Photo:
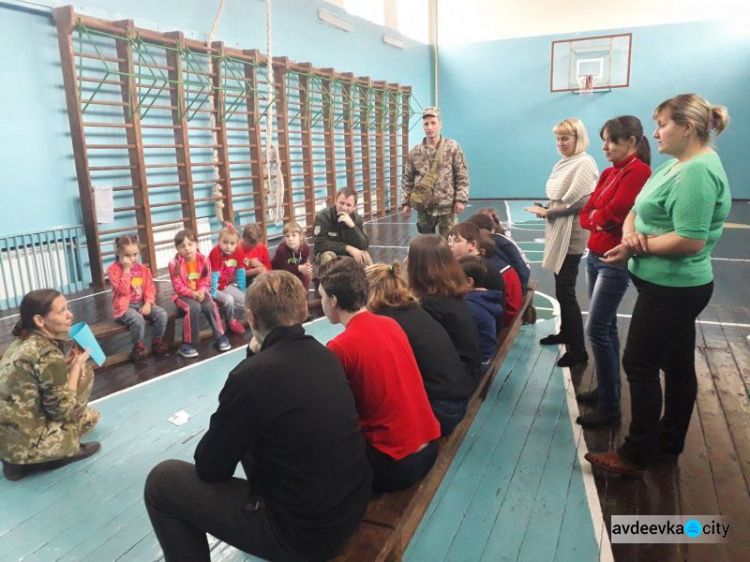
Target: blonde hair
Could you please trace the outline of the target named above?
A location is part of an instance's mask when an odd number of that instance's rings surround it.
[[[307,318],[307,294],[300,280],[292,274],[283,270],[277,270],[261,273],[253,282],[247,290],[245,301],[246,308],[251,311],[262,330],[270,330],[278,326],[289,326],[301,323]]]
[[[365,273],[369,286],[369,292],[367,306],[373,312],[386,308],[411,308],[418,305],[418,299],[409,288],[400,261],[394,261],[391,265],[379,263],[371,265],[365,268]]]
[[[564,135],[577,137],[574,151],[574,154],[578,154],[586,150],[589,145],[589,141],[585,126],[578,118],[567,118],[556,125],[553,129],[553,133],[556,135]]]
[[[283,227],[282,234],[284,235],[296,232],[302,235],[302,229],[300,225],[294,221],[286,223]]]
[[[228,236],[232,236],[236,237],[239,242],[240,235],[232,223],[225,223],[223,228],[220,231],[218,235],[218,241],[221,241],[223,237]]]
[[[712,106],[707,100],[696,94],[690,93],[676,96],[663,102],[655,109],[652,117],[656,119],[664,110],[669,110],[671,119],[677,124],[683,126],[692,124],[700,141],[705,144],[709,142],[711,130],[715,130],[717,136],[721,134],[729,124],[730,118],[727,108],[723,106]]]

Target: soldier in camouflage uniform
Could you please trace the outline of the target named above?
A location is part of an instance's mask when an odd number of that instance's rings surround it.
[[[57,338],[69,330],[72,318],[65,298],[56,291],[42,290],[29,292],[21,306],[21,320],[14,330],[14,335],[20,336],[7,350],[0,361],[0,457],[3,462],[3,475],[10,480],[17,480],[33,472],[54,469],[89,456],[99,449],[99,443],[80,444],[80,439],[94,428],[99,419],[99,412],[87,406],[93,383],[93,369],[85,363],[89,352],[73,351],[66,357],[63,353],[63,342]],[[24,308],[28,298],[32,304]]]
[[[419,233],[434,233],[437,225],[439,234],[446,237],[448,232],[456,222],[456,215],[463,212],[469,197],[469,180],[468,169],[465,158],[460,146],[456,141],[440,136],[442,125],[440,111],[437,107],[428,107],[423,112],[423,128],[426,138],[411,150],[405,163],[402,182],[402,208],[404,216],[408,218],[411,214],[410,198],[416,184],[429,171],[441,143],[446,143],[442,157],[437,169],[438,175],[432,193],[431,204],[423,211],[418,210],[417,225]]]

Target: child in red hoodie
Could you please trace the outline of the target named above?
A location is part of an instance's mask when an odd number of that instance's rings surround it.
[[[228,224],[219,232],[218,243],[209,254],[209,260],[212,272],[210,295],[220,305],[225,323],[230,331],[237,334],[241,334],[245,331],[241,322],[244,317],[244,306],[246,283],[246,274],[242,260],[243,256],[239,244],[239,234],[232,224]]]
[[[250,285],[253,279],[262,273],[272,269],[270,261],[270,256],[267,247],[262,242],[263,237],[260,227],[255,223],[249,223],[243,228],[241,246],[241,250],[243,254],[243,263],[245,268],[247,285]]]

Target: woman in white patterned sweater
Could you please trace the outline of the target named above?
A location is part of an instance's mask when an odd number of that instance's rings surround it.
[[[578,212],[582,209],[594,189],[598,176],[598,168],[593,158],[585,152],[589,142],[585,127],[581,121],[575,118],[568,118],[554,127],[558,151],[563,158],[555,164],[546,185],[546,193],[550,203],[546,206],[536,205],[525,209],[537,216],[546,219],[544,256],[542,267],[554,272],[556,297],[560,304],[561,316],[561,326],[559,334],[552,334],[539,341],[544,345],[566,343],[567,351],[558,362],[559,366],[571,367],[585,362],[589,359],[585,347],[582,316],[576,296],[576,282],[580,261],[588,240],[588,232],[582,229],[577,219]]]

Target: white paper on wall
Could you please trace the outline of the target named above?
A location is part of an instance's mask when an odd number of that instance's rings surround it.
[[[106,185],[95,185],[93,188],[95,207],[97,215],[97,222],[100,224],[105,224],[114,222],[114,206],[112,186]]]

